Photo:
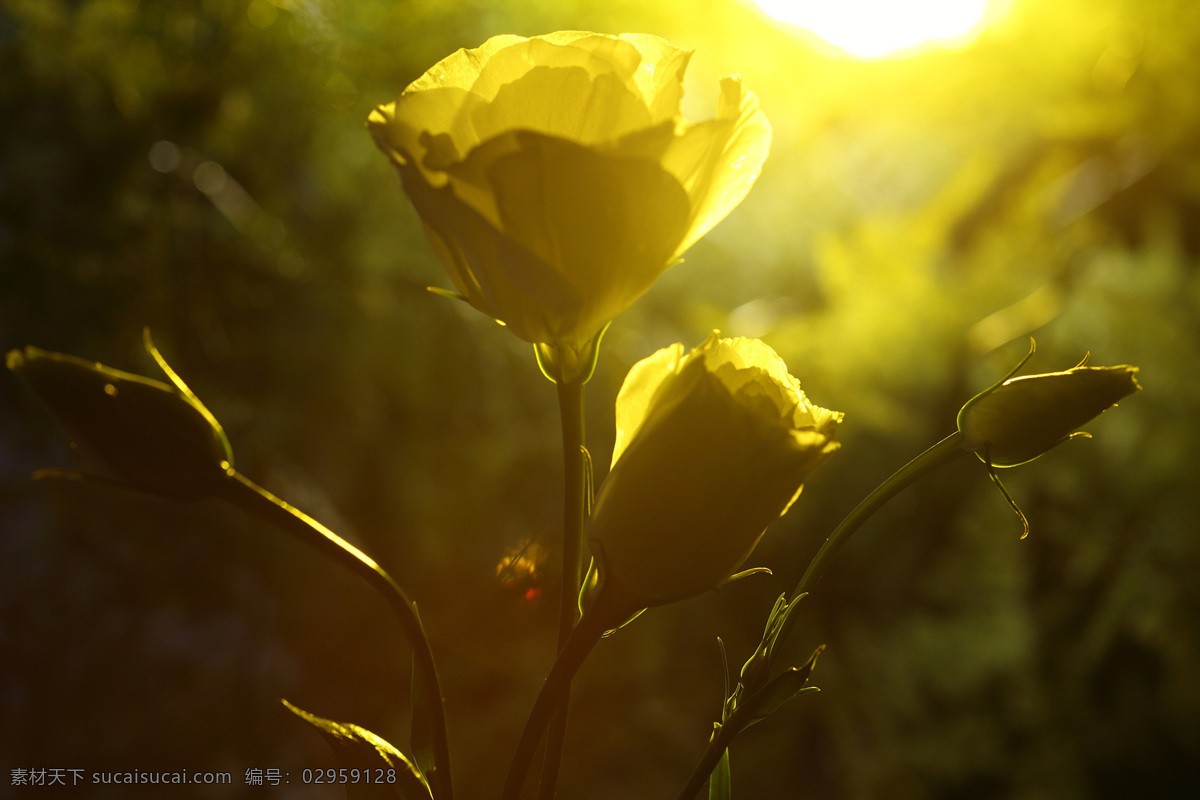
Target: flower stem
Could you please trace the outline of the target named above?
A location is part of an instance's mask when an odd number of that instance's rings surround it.
[[[224,493],[223,499],[311,544],[326,557],[358,574],[382,595],[397,614],[406,637],[413,649],[416,665],[426,689],[432,732],[434,765],[431,790],[436,800],[453,800],[450,757],[442,691],[431,649],[413,603],[403,590],[375,561],[320,523],[231,469]]]
[[[801,596],[812,593],[832,560],[851,535],[870,517],[898,493],[916,481],[938,468],[968,454],[962,446],[962,434],[956,431],[911,460],[880,484],[843,519],[822,545],[814,557],[789,598],[789,605],[795,604]],[[788,609],[776,641],[786,638],[796,618],[792,608]]]
[[[962,435],[956,431],[911,460],[879,485],[844,518],[821,546],[790,596],[788,609],[774,641],[778,643],[786,637],[795,621],[802,599],[816,587],[833,558],[848,539],[866,520],[903,489],[938,468],[968,454],[961,446]],[[714,735],[677,800],[692,800],[706,781],[737,733],[746,726],[734,724],[740,708]]]
[[[732,717],[724,724],[719,726],[713,734],[707,747],[684,788],[677,796],[677,800],[692,800],[699,792],[703,784],[707,781],[739,730],[736,726],[738,721]]]
[[[582,537],[587,510],[586,454],[584,440],[583,382],[560,380],[556,383],[561,422],[564,469],[564,507],[561,582],[558,623],[558,652],[562,653],[575,625],[580,576],[582,567]],[[558,772],[565,743],[571,679],[568,675],[550,726],[538,800],[553,800]]]
[[[541,737],[555,712],[565,707],[572,679],[592,649],[610,626],[604,619],[605,615],[592,608],[571,631],[544,683],[529,714],[512,761],[501,800],[519,800],[530,765]]]

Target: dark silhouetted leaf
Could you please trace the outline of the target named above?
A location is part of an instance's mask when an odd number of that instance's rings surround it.
[[[313,715],[284,700],[284,706],[320,731],[343,766],[349,769],[370,770],[374,774],[376,770],[394,771],[395,783],[359,783],[346,785],[347,800],[431,800],[432,796],[428,785],[417,768],[397,749],[381,737],[362,727],[351,723],[340,723]]]

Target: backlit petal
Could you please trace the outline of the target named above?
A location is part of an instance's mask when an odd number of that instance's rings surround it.
[[[431,187],[418,170],[405,170],[403,174],[405,189],[425,224],[435,248],[460,293],[476,308],[487,315],[504,322],[519,338],[532,342],[555,341],[561,330],[575,319],[584,300],[557,271],[494,226],[480,213],[458,199],[451,186]]]
[[[481,142],[507,131],[526,129],[587,144],[602,143],[651,125],[650,113],[641,97],[629,89],[618,75],[606,74],[593,77],[580,67],[571,68],[539,66],[531,69],[518,79],[502,87],[491,102],[477,106],[471,112],[472,127]]]
[[[673,246],[687,226],[688,200],[680,185],[654,161],[613,157],[572,142],[527,132],[519,134],[521,148],[497,160],[488,171],[503,230],[565,279],[587,303],[572,324],[588,331],[587,337],[645,292],[669,262]]]
[[[476,307],[507,323],[519,337],[576,348],[593,339],[613,317],[636,300],[679,255],[739,202],[758,173],[771,135],[754,98],[735,78],[724,80],[717,120],[687,129],[679,118],[683,74],[692,53],[646,34],[603,35],[575,30],[528,38],[501,36],[443,59],[392,102],[373,111],[367,124],[378,146],[399,169],[438,254],[459,291]]]
[[[641,427],[650,410],[652,401],[665,380],[679,371],[684,354],[683,344],[677,343],[666,348],[661,349],[632,367],[618,393],[615,411],[616,434],[611,463],[615,464],[626,447]]]
[[[840,413],[812,407],[774,351],[758,340],[720,339],[715,333],[686,356],[680,344],[660,350],[631,369],[616,402],[617,439],[613,467],[601,487],[588,528],[589,541],[601,564],[602,580],[614,583],[618,596],[635,598],[646,606],[665,603],[716,587],[743,563],[769,523],[793,503],[806,476],[838,447],[833,438]],[[807,406],[810,418],[826,417],[832,422],[820,430],[810,426],[794,427],[796,403]]]
[[[759,106],[756,95],[742,87],[739,77],[722,78],[717,119],[689,127],[664,156],[663,166],[678,178],[687,191],[692,203],[692,216],[688,233],[676,249],[679,256],[713,227],[743,200],[757,178],[770,147],[771,128]]]

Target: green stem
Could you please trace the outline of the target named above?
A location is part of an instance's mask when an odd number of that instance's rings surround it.
[[[851,535],[871,516],[899,492],[932,471],[970,453],[962,447],[962,433],[955,431],[908,462],[877,487],[842,520],[817,552],[789,598],[789,606],[793,606],[800,597],[813,591],[832,560]],[[788,609],[776,641],[784,640],[794,623],[796,606]]]
[[[323,525],[231,469],[223,499],[313,545],[324,556],[361,576],[386,599],[396,613],[413,651],[417,669],[427,690],[435,766],[432,777],[433,796],[439,800],[453,800],[450,757],[442,692],[431,649],[413,603],[396,582],[372,559]]]
[[[611,625],[605,621],[605,614],[596,612],[593,607],[574,627],[543,684],[528,717],[512,761],[501,800],[519,800],[531,762],[543,733],[556,711],[565,706],[573,677],[595,645]]]
[[[789,606],[774,642],[782,641],[787,635],[795,621],[801,598],[812,592],[834,557],[848,539],[866,520],[903,489],[934,470],[969,453],[961,446],[962,434],[956,431],[908,462],[877,487],[844,518],[821,546],[789,598]],[[709,744],[677,800],[692,800],[707,779],[742,726],[736,725],[740,707],[711,739]]]
[[[587,492],[585,455],[583,386],[581,382],[559,380],[556,384],[560,412],[564,469],[564,516],[563,525],[561,587],[558,623],[558,651],[562,653],[575,625],[582,563],[582,538],[586,517]],[[553,800],[565,740],[568,717],[570,682],[568,678],[561,692],[561,702],[557,705],[549,732],[538,800]]]
[[[718,764],[730,745],[738,730],[735,726],[737,713],[735,712],[725,724],[720,726],[710,739],[709,744],[684,788],[677,796],[677,800],[693,800]]]

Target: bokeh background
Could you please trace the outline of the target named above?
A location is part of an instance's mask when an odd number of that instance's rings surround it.
[[[426,293],[425,285],[448,286],[391,169],[362,128],[367,115],[445,54],[499,33],[535,34],[563,28],[650,32],[695,49],[685,110],[696,120],[713,110],[718,76],[741,71],[775,127],[773,152],[748,199],[611,327],[587,400],[590,443],[601,476],[612,448],[612,400],[630,364],[674,340],[696,345],[711,329],[766,338],[819,404],[846,411],[842,450],[813,476],[794,510],[772,528],[751,561],[776,573],[648,614],[598,648],[578,679],[561,796],[581,799],[674,798],[703,749],[722,697],[718,634],[740,665],[777,594],[789,589],[835,522],[893,469],[951,430],[958,406],[1013,365],[1037,336],[1036,371],[1068,368],[1090,349],[1095,364],[1139,364],[1144,391],[1089,426],[1094,435],[1005,475],[1034,528],[1028,539],[981,467],[962,462],[896,498],[842,552],[787,644],[795,664],[827,643],[813,681],[822,687],[741,736],[732,752],[734,797],[820,800],[1200,797],[1200,541],[1195,450],[1200,441],[1200,18],[1190,0],[1017,0],[970,46],[880,62],[843,59],[731,0],[7,0],[0,4],[0,348],[32,344],[155,375],[140,345],[142,326],[229,431],[239,469],[373,553],[417,598],[444,675],[460,797],[495,796],[528,707],[551,661],[561,480],[556,402],[525,344],[463,305]],[[282,708],[278,698],[406,744],[410,655],[382,601],[287,536],[220,505],[183,505],[98,488],[28,480],[37,466],[79,467],[64,433],[5,370],[0,391],[0,796],[33,794],[9,785],[11,768],[230,770],[233,787],[170,789],[170,797],[339,797],[335,789],[297,786],[300,770],[336,764],[319,736]],[[545,557],[536,574],[501,581],[496,566],[518,550]],[[244,787],[248,767],[291,772],[289,787]],[[130,792],[79,785],[74,796],[125,797]]]

